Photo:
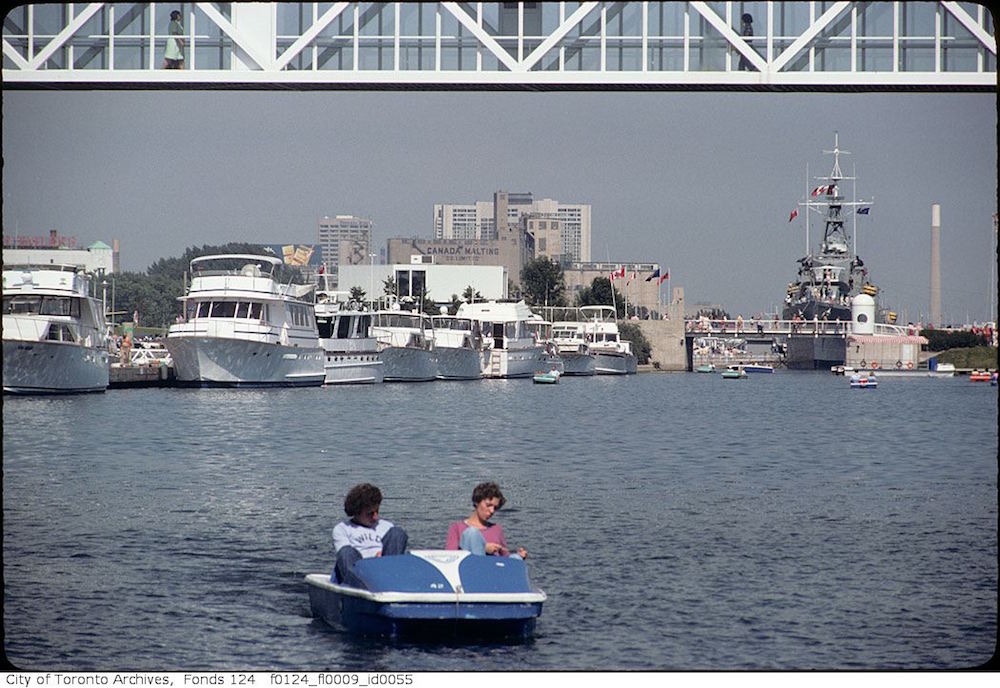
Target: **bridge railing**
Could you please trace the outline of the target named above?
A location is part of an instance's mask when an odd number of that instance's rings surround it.
[[[746,320],[730,319],[692,319],[685,322],[686,333],[698,336],[710,336],[733,337],[761,335],[780,335],[784,336],[797,335],[837,335],[846,336],[852,333],[852,323],[844,321],[804,320],[787,320],[767,318]],[[903,326],[881,323],[875,323],[874,328],[875,335],[898,336],[918,333]]]

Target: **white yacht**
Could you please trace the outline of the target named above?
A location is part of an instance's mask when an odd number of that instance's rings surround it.
[[[519,378],[530,377],[543,368],[547,358],[544,347],[535,340],[527,325],[533,314],[524,301],[514,302],[483,301],[471,304],[467,303],[460,305],[457,317],[468,318],[479,323],[484,339],[484,346],[490,349],[490,355],[484,370],[484,378]]]
[[[479,323],[467,318],[446,315],[432,316],[434,350],[437,361],[437,378],[447,380],[467,380],[482,379],[483,371],[491,353],[485,348]]]
[[[422,313],[399,310],[397,306],[388,310],[378,310],[372,316],[371,335],[377,342],[379,359],[384,362],[384,382],[421,382],[434,380],[437,375],[437,363],[433,347],[433,331],[430,317]]]
[[[5,265],[3,270],[2,317],[3,347],[3,393],[49,394],[105,391],[109,384],[109,359],[107,330],[101,301],[91,294],[93,283],[90,276],[79,267],[70,265]]]
[[[569,376],[589,376],[596,374],[596,356],[590,351],[590,347],[586,340],[586,336],[583,323],[578,321],[558,321],[553,323],[552,332],[552,340],[563,363],[564,367],[563,374]]]
[[[537,343],[543,347],[542,366],[540,370],[546,372],[556,371],[560,377],[565,373],[565,366],[553,340],[553,324],[538,314],[533,314],[526,324],[527,329],[532,335]]]
[[[320,343],[324,351],[325,384],[370,384],[383,382],[385,364],[380,360],[376,340],[369,334],[373,313],[351,300],[349,292],[335,291],[329,288],[328,275],[320,275],[316,293],[315,311]]]
[[[186,295],[180,298],[184,305],[184,320],[169,327],[166,345],[173,360],[178,383],[190,386],[318,386],[324,383],[324,353],[319,341],[313,305],[303,299],[315,286],[281,284],[275,274],[282,261],[277,257],[240,254],[200,256],[191,261],[191,282]]]
[[[586,341],[596,358],[596,374],[601,375],[612,375],[635,374],[637,370],[637,358],[631,350],[631,343],[620,339],[615,309],[610,306],[582,306],[580,310],[583,321]]]

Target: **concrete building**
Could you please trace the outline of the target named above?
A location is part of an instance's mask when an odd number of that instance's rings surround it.
[[[534,257],[534,241],[532,236],[515,227],[503,231],[499,236],[493,239],[448,239],[394,238],[387,240],[386,264],[409,264],[415,259],[423,263],[444,266],[501,266],[512,282],[519,283],[522,267]]]
[[[452,294],[461,297],[466,288],[471,286],[485,299],[502,299],[508,296],[508,273],[502,265],[441,265],[430,262],[408,261],[385,265],[341,265],[340,289],[347,292],[353,287],[361,287],[368,297],[384,295],[384,283],[390,277],[395,281],[398,298],[412,297],[418,298],[424,290],[437,303],[446,303],[452,301]]]
[[[4,265],[46,265],[63,264],[81,266],[89,272],[110,274],[120,272],[119,262],[120,244],[119,239],[112,239],[112,247],[101,241],[97,241],[85,247],[76,247],[76,237],[60,236],[56,230],[51,230],[47,237],[4,235],[2,256]]]
[[[558,221],[560,237],[557,247],[550,245],[550,238],[546,237],[546,254],[562,255],[566,261],[589,261],[591,252],[591,206],[587,204],[566,204],[550,199],[535,200],[531,193],[513,193],[497,191],[491,201],[479,201],[469,204],[434,204],[434,227],[436,239],[496,239],[505,226],[522,227],[522,217],[526,216],[538,220]]]
[[[327,273],[337,277],[339,265],[346,264],[354,265],[368,263],[372,244],[373,221],[369,218],[359,217],[351,215],[338,215],[332,218],[325,216],[318,221],[318,242],[321,248],[321,260],[326,266]]]

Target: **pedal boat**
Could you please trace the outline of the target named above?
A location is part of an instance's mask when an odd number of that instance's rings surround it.
[[[524,561],[517,558],[475,555],[463,550],[415,550],[403,555],[364,559],[355,564],[354,571],[366,587],[362,589],[335,582],[326,574],[306,575],[312,615],[333,627],[360,634],[396,638],[508,638],[525,639],[532,634],[546,596],[542,590],[530,586]]]
[[[855,373],[850,377],[850,388],[877,388],[878,383],[875,374]]]

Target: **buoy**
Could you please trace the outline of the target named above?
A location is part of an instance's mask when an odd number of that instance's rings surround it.
[[[874,359],[871,363],[871,367],[872,369],[876,369],[879,367],[877,361],[874,361]]]
[[[912,361],[908,361],[906,364],[906,366],[908,369],[912,369],[913,367],[913,363]]]
[[[903,368],[902,367],[903,364],[902,364],[901,360],[897,360],[896,364],[895,365],[897,369]]]

